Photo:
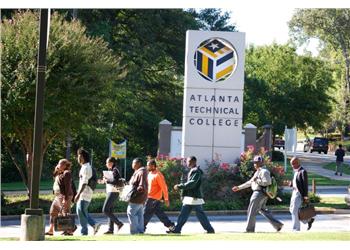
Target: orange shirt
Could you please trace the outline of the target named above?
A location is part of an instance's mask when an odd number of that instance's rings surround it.
[[[168,200],[168,191],[164,176],[163,175],[160,171],[156,170],[154,173],[150,172],[148,174],[148,198],[156,199],[157,200],[161,200],[164,195],[164,200]]]

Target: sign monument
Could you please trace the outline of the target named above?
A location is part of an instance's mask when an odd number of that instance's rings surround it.
[[[182,149],[182,157],[187,157],[194,154],[202,165],[206,161],[210,161],[214,159],[218,159],[224,162],[232,163],[236,158],[240,156],[241,150],[243,98],[244,78],[244,63],[245,33],[236,32],[187,31],[186,42],[186,50],[184,95],[183,118]]]

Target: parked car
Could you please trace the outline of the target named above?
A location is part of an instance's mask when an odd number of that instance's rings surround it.
[[[328,152],[328,142],[329,142],[327,138],[317,137],[316,137],[312,140],[307,141],[304,145],[304,152],[308,152],[309,151],[311,153],[315,151],[320,152],[318,153],[324,152],[324,154],[327,154]]]
[[[344,199],[347,205],[350,207],[350,186],[348,186],[348,195],[347,193]]]
[[[284,140],[281,138],[275,138],[275,140],[273,146],[275,148],[282,149],[280,148],[284,149],[285,147],[285,140]]]

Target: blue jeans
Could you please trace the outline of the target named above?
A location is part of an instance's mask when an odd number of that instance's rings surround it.
[[[202,205],[187,205],[183,204],[181,210],[181,212],[177,220],[177,224],[176,224],[174,232],[177,233],[181,233],[182,228],[183,226],[186,222],[193,208],[195,210],[196,214],[197,217],[200,223],[205,230],[210,233],[214,232],[214,230],[209,221],[205,213],[204,212]]]
[[[84,235],[88,235],[88,229],[87,225],[89,224],[90,226],[94,227],[96,223],[94,219],[88,214],[88,207],[90,203],[90,202],[83,200],[79,200],[76,205],[76,210],[79,220],[81,227],[81,234]]]
[[[108,216],[109,220],[109,227],[108,231],[113,232],[114,230],[114,223],[118,225],[124,224],[113,214],[114,203],[116,199],[117,201],[118,195],[118,193],[116,192],[108,192],[104,203],[103,208],[102,210],[105,215]]]
[[[127,214],[130,225],[130,233],[133,234],[144,233],[144,219],[143,212],[144,208],[143,204],[129,203],[127,209]]]

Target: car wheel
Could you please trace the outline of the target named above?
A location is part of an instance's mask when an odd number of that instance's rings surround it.
[[[324,154],[327,154],[328,152],[329,151],[324,151]]]
[[[321,151],[318,151],[319,154],[321,154]]]

